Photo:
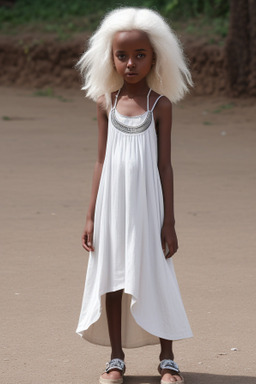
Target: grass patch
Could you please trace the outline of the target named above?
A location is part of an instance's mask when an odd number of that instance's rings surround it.
[[[33,95],[33,96],[42,97],[55,97],[54,92],[54,90],[53,89],[49,87],[49,88],[44,89],[40,89],[34,92]]]
[[[235,104],[231,102],[231,103],[224,104],[219,106],[218,108],[213,111],[213,113],[217,114],[222,112],[228,110],[232,109],[235,105]]]
[[[60,95],[55,94],[54,89],[50,87],[43,89],[39,89],[34,92],[33,91],[33,96],[38,97],[44,97],[55,98],[62,102],[69,102],[73,100],[69,99],[68,99]]]
[[[2,116],[2,120],[7,121],[11,121],[12,120],[11,117],[7,116]]]

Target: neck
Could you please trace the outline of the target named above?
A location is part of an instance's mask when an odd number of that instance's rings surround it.
[[[146,81],[145,79],[145,81],[137,83],[138,84],[129,84],[125,82],[122,88],[122,94],[126,95],[130,98],[134,98],[136,96],[143,96],[147,94],[149,90],[149,87]]]

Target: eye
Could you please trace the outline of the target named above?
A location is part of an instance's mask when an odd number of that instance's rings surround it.
[[[143,53],[139,53],[137,56],[138,59],[144,58],[145,56],[145,54]]]
[[[126,57],[126,55],[124,54],[117,54],[117,58],[121,61],[124,61]]]

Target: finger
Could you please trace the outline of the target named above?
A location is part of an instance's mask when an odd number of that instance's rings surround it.
[[[84,237],[82,239],[82,246],[85,250],[89,252],[90,250],[86,243],[86,241]]]
[[[82,245],[85,250],[89,252],[94,251],[94,248],[93,247],[89,247],[86,243],[83,243]]]
[[[83,235],[81,241],[82,239],[82,245],[84,249],[86,245],[85,236],[85,235]]]
[[[93,243],[93,235],[92,233],[88,233],[87,238],[87,243],[88,247],[92,250],[94,250]]]
[[[89,247],[91,247],[92,242],[91,241],[91,234],[89,233],[87,233],[86,238],[86,242]]]
[[[172,256],[170,252],[170,250],[165,256],[166,259],[170,258]]]
[[[170,258],[171,257],[176,253],[178,248],[177,244],[170,244],[169,247],[169,251],[166,256],[166,258]]]
[[[84,246],[83,244],[83,247],[86,251],[90,252],[90,248],[85,244]]]
[[[89,252],[90,250],[86,242],[86,237],[84,238],[83,236],[82,241],[82,246],[85,250]]]
[[[92,235],[88,234],[85,234],[82,238],[82,245],[85,250],[89,252],[92,251],[94,251],[94,246],[93,248],[92,240],[90,240],[90,236],[92,239]]]
[[[161,238],[161,243],[163,252],[165,255],[166,249],[166,244],[163,238]]]

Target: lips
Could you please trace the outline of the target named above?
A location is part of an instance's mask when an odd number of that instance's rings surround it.
[[[131,76],[135,76],[138,74],[134,72],[129,72],[125,74],[127,75],[125,76],[131,77],[129,76],[133,77]]]

